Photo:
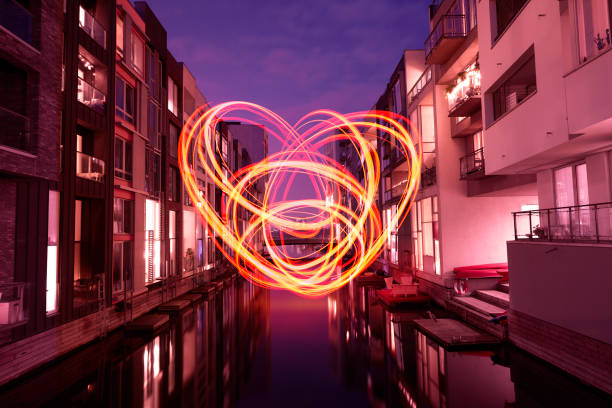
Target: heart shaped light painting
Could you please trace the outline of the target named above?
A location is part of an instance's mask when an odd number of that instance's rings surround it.
[[[191,116],[181,132],[178,153],[181,173],[188,193],[209,233],[214,233],[216,247],[238,270],[243,277],[262,287],[288,290],[304,296],[319,297],[336,290],[349,282],[369,267],[377,258],[393,228],[398,228],[405,219],[418,191],[422,152],[419,134],[406,118],[391,112],[375,111],[341,114],[327,110],[319,110],[306,115],[293,126],[266,108],[247,102],[226,102],[208,109],[200,108]],[[263,159],[232,172],[219,148],[218,130],[223,121],[262,125],[268,136],[277,139],[282,146],[281,151],[272,153]],[[406,177],[394,216],[383,224],[378,208],[381,162],[376,146],[381,143],[388,144],[394,160],[405,160]],[[206,178],[217,187],[217,203],[200,190],[194,168],[206,173]],[[312,197],[305,199],[291,199],[291,189],[304,189],[303,180],[307,180]],[[298,253],[290,249],[296,246],[302,250]]]

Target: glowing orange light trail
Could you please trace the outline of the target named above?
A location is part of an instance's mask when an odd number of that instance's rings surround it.
[[[216,242],[219,249],[246,279],[264,287],[289,290],[304,296],[322,296],[339,288],[364,271],[378,256],[392,227],[401,225],[413,203],[419,184],[422,151],[419,134],[406,118],[390,112],[378,111],[353,113],[344,115],[328,110],[315,111],[302,118],[295,126],[291,126],[276,114],[263,107],[247,102],[226,102],[205,111],[201,107],[190,117],[181,133],[178,152],[180,169],[187,191],[201,218],[216,235],[223,240],[230,250]],[[233,173],[218,151],[216,133],[219,125],[224,120],[263,125],[267,133],[281,142],[282,150]],[[408,181],[397,205],[397,213],[384,229],[376,203],[381,167],[376,149],[367,138],[377,137],[387,143],[392,143],[405,158],[408,169]],[[222,215],[217,213],[209,198],[200,195],[193,164],[196,160],[223,194]],[[327,151],[339,143],[349,146],[361,160],[361,168],[348,170]],[[314,198],[305,200],[287,200],[288,195],[297,175],[306,175],[312,184]],[[318,239],[322,240],[320,247],[305,255],[290,255],[286,247],[294,239]],[[245,229],[239,228],[239,214],[250,214]],[[254,186],[263,180],[267,188],[259,196],[254,191]],[[269,256],[262,255],[256,247],[259,236]]]

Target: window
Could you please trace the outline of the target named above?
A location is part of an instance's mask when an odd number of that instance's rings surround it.
[[[115,141],[115,176],[126,180],[131,181],[132,179],[132,143],[124,140],[116,136]]]
[[[59,240],[60,195],[59,191],[49,190],[48,220],[48,234],[47,257],[46,280],[46,313],[51,314],[57,311],[58,287],[58,274],[59,258],[58,254]]]
[[[160,79],[161,75],[161,63],[157,56],[155,52],[148,48],[147,49],[147,81],[149,88],[150,96],[157,101],[161,100],[160,99],[161,91],[161,83]]]
[[[134,205],[134,201],[118,198],[114,198],[113,205],[113,234],[133,234]]]
[[[159,195],[160,187],[160,163],[161,163],[159,154],[156,153],[148,149],[145,154],[145,189],[150,195],[157,196]]]
[[[168,110],[172,112],[176,117],[178,114],[178,88],[174,81],[168,76]]]
[[[184,197],[183,204],[189,206],[193,206],[192,199],[191,201],[191,197],[188,193],[186,189],[187,188],[183,188],[184,192]]]
[[[398,263],[398,229],[397,222],[393,223],[393,218],[396,217],[397,211],[397,205],[394,205],[384,210],[384,217],[383,222],[386,229],[388,229],[387,243],[386,246],[386,256],[391,263],[396,264]]]
[[[172,124],[169,124],[169,155],[174,158],[178,158],[178,152],[179,132],[178,127]]]
[[[393,112],[399,114],[403,113],[402,112],[402,108],[401,87],[401,83],[399,79],[395,82],[395,83],[393,87],[392,98],[393,96]]]
[[[204,227],[198,222],[196,225],[196,229],[197,251],[196,255],[197,257],[196,262],[197,260],[197,266],[203,266],[204,264]]]
[[[116,46],[117,52],[121,57],[122,59],[124,56],[124,22],[122,17],[118,16],[117,15],[116,24]]]
[[[151,100],[149,103],[148,128],[148,132],[149,140],[151,144],[154,148],[159,149],[160,147],[161,136],[160,131],[161,124],[160,111],[159,107]]]
[[[161,244],[160,240],[161,236],[160,205],[159,201],[147,199],[145,203],[145,279],[146,283],[152,283],[157,279],[161,278],[160,264],[161,254]]]
[[[416,202],[411,212],[412,234],[414,253],[414,264],[416,268],[421,271],[430,273],[441,274],[438,226],[438,199],[436,195]]]
[[[535,59],[533,53],[533,48],[526,54],[531,54],[523,63],[524,57],[518,60],[520,64],[517,69],[510,68],[512,74],[500,85],[491,92],[492,94],[494,121],[495,120],[518,105],[530,95],[536,92],[536,76]]]
[[[134,33],[132,33],[131,38],[132,62],[133,67],[137,72],[142,74],[144,71],[144,44],[140,37]]]
[[[603,49],[610,46],[610,20],[611,0],[576,0],[576,19],[578,34],[579,57],[581,62],[586,61],[588,57],[598,54]]]
[[[495,19],[497,26],[496,34],[495,38],[499,37],[510,24],[523,7],[529,0],[495,0],[495,12],[496,14]]]
[[[169,211],[169,246],[170,256],[169,275],[175,275],[177,271],[176,258],[177,249],[176,246],[176,211]]]
[[[209,265],[213,264],[214,262],[215,245],[213,243],[213,237],[209,236],[208,235],[207,242],[207,260]]]
[[[133,241],[129,240],[124,241],[114,241],[113,246],[112,275],[112,289],[114,293],[122,290],[132,290],[133,260]]]
[[[0,124],[0,144],[23,150],[29,148],[29,120],[27,116],[27,76],[26,72],[5,61],[0,59]]]
[[[168,184],[169,182],[168,189],[168,199],[175,202],[180,202],[181,183],[180,173],[176,167],[170,166],[169,171]]]
[[[116,77],[116,115],[130,123],[135,125],[136,99],[136,94],[135,89],[119,77]]]
[[[544,225],[550,220],[550,233],[555,239],[591,238],[596,235],[595,227],[596,223],[595,218],[595,211],[588,207],[589,201],[589,197],[587,171],[586,163],[579,164],[562,167],[554,170],[554,182],[555,206],[558,208],[546,216],[550,219],[540,219],[541,224]]]
[[[10,0],[0,3],[0,8],[2,8],[2,13],[0,13],[0,25],[4,27],[21,39],[29,44],[32,44],[32,15],[29,9],[29,1],[13,1]]]

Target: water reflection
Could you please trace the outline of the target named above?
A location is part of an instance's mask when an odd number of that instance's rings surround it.
[[[0,391],[0,406],[163,407],[167,406],[244,407],[348,406],[397,407],[526,407],[573,406],[612,407],[612,400],[598,391],[585,387],[572,378],[516,349],[505,347],[492,350],[447,350],[416,329],[414,320],[428,317],[424,309],[389,310],[377,301],[374,288],[351,284],[326,298],[311,300],[284,292],[270,293],[239,278],[227,278],[198,303],[173,316],[169,325],[153,336],[130,336],[118,331],[103,341],[80,350]],[[438,317],[444,317],[444,311],[433,310]]]

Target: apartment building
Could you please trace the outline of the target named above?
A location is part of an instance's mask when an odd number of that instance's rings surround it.
[[[499,175],[537,173],[537,210],[517,212],[513,216],[515,235],[507,244],[509,263],[510,285],[509,338],[518,346],[578,377],[585,382],[611,393],[610,364],[612,356],[612,317],[609,300],[612,283],[610,275],[612,212],[612,188],[610,163],[612,159],[612,104],[609,75],[612,65],[610,30],[610,3],[605,0],[584,1],[580,0],[533,0],[512,2],[486,1],[478,3],[478,35],[481,43],[479,60],[482,72],[484,145],[487,173]]]
[[[484,165],[486,161],[482,131],[478,34],[475,1],[443,1],[430,9],[430,34],[425,43],[425,49],[405,51],[376,107],[406,116],[419,133],[423,151],[421,185],[409,217],[399,228],[392,229],[383,257],[393,275],[398,276],[412,273],[419,281],[419,288],[442,305],[446,305],[457,291],[456,267],[507,262],[506,241],[513,237],[513,224],[507,215],[537,203],[534,175],[492,175]],[[392,140],[378,145],[382,164],[380,207],[384,222],[391,219],[407,181],[408,165]],[[460,292],[471,293],[473,288],[465,288],[463,281]],[[484,285],[496,287],[495,280]]]
[[[193,76],[167,49],[167,33],[146,2],[67,0],[63,2],[6,0],[0,20],[0,112],[4,125],[0,131],[0,182],[2,186],[2,243],[0,247],[0,352],[16,358],[0,362],[0,384],[95,339],[215,276],[213,238],[200,222],[182,184],[177,161],[178,138],[187,116],[206,101]],[[199,168],[203,193],[214,197],[213,188]]]
[[[60,18],[62,9],[54,1],[4,1],[0,15],[0,124],[0,240],[0,343],[6,343],[31,335],[52,325],[58,306],[58,268],[57,257],[59,241],[59,192],[63,187],[60,174],[63,161],[59,144],[61,128],[62,46],[63,32]]]

